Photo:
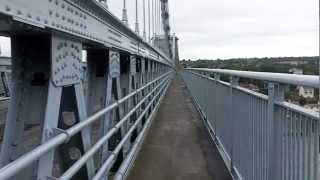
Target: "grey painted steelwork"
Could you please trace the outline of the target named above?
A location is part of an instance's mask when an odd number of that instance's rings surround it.
[[[187,85],[215,143],[216,143],[227,166],[235,178],[253,180],[318,180],[320,176],[319,139],[320,125],[319,114],[305,109],[296,105],[291,104],[284,101],[284,93],[288,84],[298,85],[304,85],[318,88],[319,84],[318,78],[311,76],[294,76],[287,74],[266,73],[209,69],[188,69],[183,72],[182,75]],[[262,80],[268,83],[268,96],[240,87],[238,83],[240,77]],[[230,78],[230,83],[221,81],[219,75],[228,75]]]
[[[115,48],[135,54],[173,66],[173,63],[170,58],[161,51],[150,44],[144,39],[134,32],[124,23],[113,15],[100,3],[94,0],[30,0],[27,2],[24,0],[18,0],[14,1],[8,0],[3,0],[0,4],[0,17],[4,18],[12,18],[16,22],[21,22],[35,27],[39,31],[45,31],[50,30],[59,32],[69,36],[73,36],[77,38],[82,42],[86,42],[97,43],[108,48]],[[15,29],[12,24],[5,20],[4,20],[2,25],[0,31],[6,31]]]
[[[27,153],[23,156],[3,167],[0,171],[0,179],[6,179],[10,178],[22,170],[28,167],[39,159],[44,157],[54,149],[61,145],[62,145],[82,131],[91,124],[98,120],[99,117],[101,117],[107,113],[120,106],[136,95],[143,90],[156,83],[159,85],[152,89],[154,90],[150,94],[154,97],[159,95],[162,96],[166,92],[158,88],[159,86],[164,87],[168,85],[168,79],[170,79],[170,74],[166,73],[165,75],[162,75],[158,78],[152,81],[146,85],[138,89],[132,93],[123,98],[118,100],[102,110],[96,113],[87,119],[80,123],[76,124],[68,129],[67,129],[56,135],[41,145],[35,148],[31,151]],[[111,133],[115,133],[128,118],[129,117],[128,113],[124,119],[120,120],[120,125],[119,123],[112,127],[113,129],[109,130],[107,136],[109,137]],[[91,149],[97,146],[93,146],[92,148],[88,149],[87,153],[97,150]],[[135,107],[137,108],[132,109],[130,113],[131,114],[139,108]],[[159,93],[157,95],[153,95],[154,91],[156,91]],[[112,162],[109,163],[108,166],[112,166]],[[82,160],[79,157],[78,161]],[[144,102],[145,100],[148,98],[144,98]],[[114,155],[112,152],[110,155]],[[76,167],[78,171],[78,166]],[[158,82],[162,82],[159,84]]]
[[[150,120],[165,93],[174,69],[174,61],[165,54],[169,46],[158,49],[127,27],[126,7],[124,6],[124,17],[123,22],[110,13],[107,8],[107,0],[31,0],[27,2],[23,0],[3,0],[0,4],[0,35],[11,36],[12,52],[12,86],[8,85],[11,97],[0,157],[0,179],[20,180],[75,179],[79,180],[98,179],[108,179],[110,174],[124,168],[128,169],[128,160],[124,161],[136,151],[136,145],[144,134],[145,130],[150,124]],[[85,49],[87,53],[86,63],[82,61],[82,53]]]
[[[161,96],[160,100],[159,101],[155,106],[155,108],[156,110],[152,112],[152,113],[147,121],[147,125],[143,128],[142,133],[141,132],[134,143],[130,152],[119,169],[114,178],[114,180],[122,180],[126,179],[129,174],[130,170],[134,164],[135,159],[141,147],[147,132],[151,125],[156,112],[160,105],[160,103],[164,96]],[[166,92],[169,85],[169,84],[168,84],[165,90]]]
[[[222,74],[239,77],[245,78],[254,79],[271,82],[281,83],[286,84],[299,85],[317,88],[319,88],[320,84],[318,76],[308,75],[298,75],[294,74],[276,73],[260,72],[244,71],[230,70],[220,69],[216,69],[196,68],[190,68],[186,70],[191,70],[197,72],[210,73],[214,74],[215,73]]]
[[[139,107],[145,102],[147,98],[151,96],[155,91],[158,91],[156,96],[154,96],[152,102],[155,101],[155,98],[160,95],[162,91],[165,86],[160,86],[164,84],[167,85],[167,81],[163,81],[161,84],[157,85],[157,87],[150,93],[128,113],[117,124],[113,126],[113,128],[106,133],[105,134],[96,144],[92,146],[92,148],[81,157],[76,163],[72,165],[73,166],[61,176],[60,179],[70,179],[81,167],[82,166],[94,155],[96,151],[104,145],[106,141],[112,137],[123,125],[125,123],[129,120],[130,116],[135,113],[138,108]],[[139,122],[146,113],[151,104],[149,102],[149,105],[140,116],[134,126],[131,126],[129,136],[133,133],[132,132],[136,127],[138,125],[137,122]],[[124,141],[121,146],[125,145],[123,144],[129,139],[125,139],[122,141]],[[163,88],[159,91],[158,92],[159,87]],[[108,166],[112,166],[111,162]],[[106,170],[101,171],[105,173]],[[97,176],[101,176],[101,174],[99,175],[95,175]]]

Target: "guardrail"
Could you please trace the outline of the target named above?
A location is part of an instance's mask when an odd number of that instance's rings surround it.
[[[143,126],[142,130],[138,133],[138,137],[132,145],[128,154],[131,154],[136,151],[136,146],[141,140],[141,136],[143,136],[149,126],[153,116],[156,111],[161,99],[165,93],[171,80],[171,76],[172,72],[167,72],[119,100],[115,102],[83,121],[73,126],[66,130],[60,130],[60,133],[41,145],[0,169],[0,179],[2,180],[9,179],[38,160],[47,153],[54,150],[68,141],[72,137],[78,134],[83,130],[94,123],[102,116],[129,101],[130,99],[140,95],[142,91],[148,92],[146,96],[142,98],[139,102],[122,117],[120,121],[109,130],[107,134],[103,135],[95,144],[78,159],[62,174],[60,178],[54,177],[47,177],[53,179],[61,179],[59,180],[71,179],[90,159],[94,158],[93,156],[107,143],[109,139],[123,127],[131,118],[134,113],[136,113],[138,117],[134,121],[134,123],[130,126],[117,145],[107,158],[107,159],[102,162],[100,167],[97,167],[96,172],[90,179],[97,180],[107,176],[110,169],[115,162],[118,154],[123,147],[130,139],[135,130],[140,129],[138,126]],[[146,119],[145,123],[141,123],[143,118]],[[129,167],[122,166],[122,170]],[[151,113],[148,114],[149,109]]]
[[[286,85],[299,85],[319,88],[319,77],[315,76],[300,75],[273,73],[252,72],[216,69],[187,69],[181,73],[189,89],[210,133],[220,152],[229,170],[233,175],[235,179],[260,180],[318,180],[320,176],[319,163],[320,163],[319,152],[319,134],[320,130],[319,113],[309,111],[299,106],[285,102],[284,95],[285,95]],[[239,78],[255,79],[263,81],[268,84],[268,96],[239,86]],[[230,77],[230,82],[225,82],[220,80],[220,75],[226,75]]]

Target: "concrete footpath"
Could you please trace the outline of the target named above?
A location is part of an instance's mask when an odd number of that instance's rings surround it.
[[[231,180],[227,170],[216,148],[210,140],[209,135],[192,103],[191,98],[181,77],[176,76],[169,88],[167,93],[161,105],[158,113],[143,144],[134,166],[129,175],[129,180]]]

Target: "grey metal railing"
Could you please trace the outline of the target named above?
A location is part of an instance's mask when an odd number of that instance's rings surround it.
[[[47,177],[50,179],[57,179],[62,180],[71,179],[81,168],[85,166],[88,161],[93,158],[96,153],[103,147],[111,137],[121,129],[121,127],[129,121],[131,116],[136,112],[138,116],[133,124],[131,125],[126,133],[117,144],[117,145],[107,158],[97,170],[96,168],[96,173],[89,179],[98,180],[107,178],[109,170],[114,164],[119,153],[125,144],[127,143],[135,130],[140,128],[137,126],[142,126],[142,128],[138,133],[138,138],[131,144],[131,148],[129,154],[135,154],[137,148],[141,143],[141,137],[145,135],[146,130],[150,125],[151,120],[159,105],[161,99],[164,95],[171,81],[172,72],[169,71],[161,76],[159,72],[155,78],[150,82],[119,100],[115,102],[83,121],[73,126],[66,130],[59,130],[62,131],[43,144],[40,145],[24,155],[0,169],[0,180],[9,179],[30,165],[38,160],[47,153],[54,150],[68,141],[72,137],[76,135],[95,122],[99,120],[99,118],[137,96],[143,91],[148,93],[132,108],[122,117],[120,121],[109,130],[108,133],[101,137],[89,150],[82,154],[80,158],[58,178],[59,177]],[[122,173],[128,166],[123,165],[117,174],[124,176]],[[123,161],[126,163],[130,162],[131,155],[129,156]],[[146,122],[142,125],[142,119],[146,117]],[[149,109],[151,113],[148,114]]]
[[[212,69],[186,69],[182,75],[198,109],[201,113],[206,125],[220,152],[229,170],[235,178],[251,180],[319,180],[319,134],[320,128],[319,117],[319,113],[309,111],[299,106],[285,102],[284,96],[287,85],[299,85],[319,88],[319,77],[315,76],[300,75],[273,73],[267,73]],[[256,92],[250,90],[239,86],[239,78],[253,79],[263,81],[268,84],[268,95]],[[219,76],[226,76],[230,78],[229,82],[221,81]]]

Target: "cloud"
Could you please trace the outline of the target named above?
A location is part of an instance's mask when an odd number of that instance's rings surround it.
[[[184,1],[180,0],[170,1],[174,29],[177,33],[180,39],[180,54],[181,58],[192,59],[205,58],[209,59],[214,58],[249,57],[280,56],[293,56],[314,55],[318,54],[318,13],[316,0],[303,1],[297,0],[270,0],[266,1],[260,0],[226,0],[222,1],[214,0],[204,0],[198,1],[194,0],[190,0],[182,7]]]
[[[318,33],[319,29],[318,22],[318,0],[312,0],[305,1],[297,0],[194,0],[169,0],[170,16],[172,31],[176,33],[179,38],[180,56],[183,59],[195,59],[202,58],[211,59],[222,58],[245,57],[286,56],[305,56],[318,55],[319,39]],[[110,11],[121,20],[123,0],[108,1]],[[129,22],[129,26],[134,30],[135,20],[135,0],[127,0],[127,5]],[[142,6],[143,0],[138,0],[139,4],[139,26],[141,35],[144,28]],[[8,39],[0,38],[0,43],[5,54],[10,54]],[[148,11],[146,11],[146,22],[148,22]],[[148,3],[153,0],[146,0],[146,7],[148,7]],[[146,30],[148,34],[148,24],[146,24]]]

